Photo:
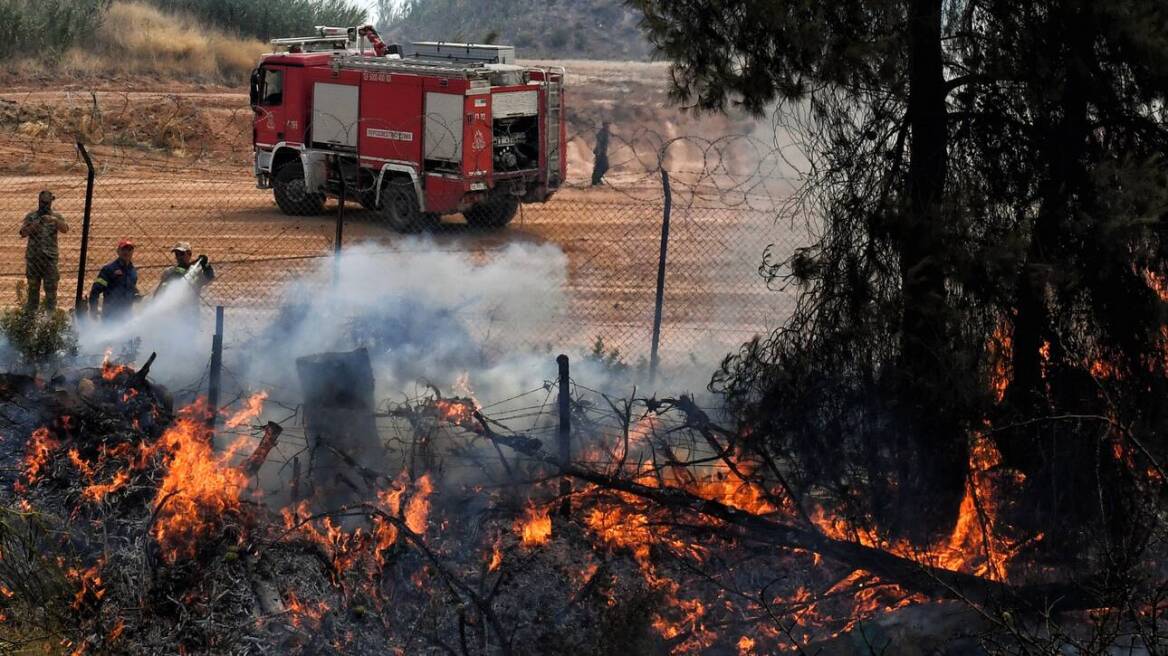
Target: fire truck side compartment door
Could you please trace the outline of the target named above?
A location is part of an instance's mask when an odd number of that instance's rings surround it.
[[[356,148],[358,143],[359,125],[359,87],[354,85],[345,85],[317,82],[314,87],[312,122],[312,142],[316,144]]]
[[[444,93],[427,92],[425,103],[424,159],[461,164],[462,156],[464,96]]]
[[[307,150],[302,155],[302,160],[304,171],[304,182],[307,189],[313,191],[322,191],[326,184],[328,175],[327,160],[326,161],[327,153],[319,151]]]

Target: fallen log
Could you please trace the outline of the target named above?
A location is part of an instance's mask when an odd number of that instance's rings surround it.
[[[554,457],[533,448],[535,440],[521,436],[503,436],[487,430],[485,436],[494,442],[543,461],[563,474],[611,490],[623,492],[661,504],[665,508],[686,511],[718,520],[738,530],[751,539],[781,548],[802,550],[822,556],[854,569],[867,571],[906,590],[932,598],[962,601],[980,607],[1003,607],[1040,614],[1100,608],[1109,605],[1102,595],[1101,576],[1074,584],[1060,583],[1017,585],[994,581],[974,575],[941,568],[858,543],[830,538],[812,527],[803,527],[782,523],[671,487],[652,487],[570,465],[564,466]]]
[[[1108,604],[1098,592],[1099,586],[1088,581],[1073,585],[1061,583],[1026,585],[1013,585],[930,565],[857,543],[830,538],[813,529],[784,524],[715,501],[704,499],[681,489],[651,487],[572,466],[562,468],[563,474],[609,489],[627,493],[655,502],[666,508],[687,511],[719,520],[745,533],[753,540],[762,541],[778,547],[812,552],[858,570],[865,570],[887,581],[928,597],[958,600],[984,607],[1008,607],[1040,613],[1075,611],[1103,607]],[[554,459],[545,458],[549,464],[555,465]]]

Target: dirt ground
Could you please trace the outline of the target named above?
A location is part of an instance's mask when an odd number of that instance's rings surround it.
[[[404,238],[381,227],[375,214],[349,205],[343,244],[373,242],[389,249],[435,248],[484,257],[511,242],[553,243],[569,257],[566,308],[541,335],[523,335],[529,345],[585,346],[600,337],[631,359],[647,354],[653,313],[663,205],[661,183],[655,170],[659,147],[672,139],[665,160],[674,178],[662,352],[675,359],[726,352],[754,334],[777,327],[794,303],[790,293],[769,291],[757,272],[764,248],[773,242],[781,258],[806,242],[805,232],[780,219],[779,207],[791,188],[792,174],[758,136],[766,131],[745,117],[690,117],[666,105],[667,68],[663,65],[568,61],[569,183],[549,203],[526,205],[511,226],[500,232],[470,231],[458,216],[448,217],[427,243]],[[181,238],[213,257],[221,278],[207,291],[207,304],[224,304],[238,316],[262,318],[273,310],[286,281],[317,268],[332,251],[336,215],[305,219],[280,215],[269,192],[255,189],[250,166],[250,115],[244,90],[145,80],[112,79],[79,81],[12,80],[0,95],[0,299],[10,303],[23,273],[23,242],[17,234],[21,217],[35,207],[36,191],[47,186],[57,192],[57,207],[75,227],[61,239],[62,304],[71,304],[75,288],[86,171],[71,144],[78,135],[88,143],[98,169],[86,287],[97,267],[112,258],[113,243],[124,236],[137,240],[144,289],[152,289],[173,242]],[[592,135],[601,117],[614,120],[613,168],[603,188],[589,188]],[[516,333],[505,317],[476,317],[493,323],[493,335]],[[753,135],[719,142],[723,135]]]

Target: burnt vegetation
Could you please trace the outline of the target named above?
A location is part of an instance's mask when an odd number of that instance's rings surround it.
[[[220,409],[151,384],[147,369],[112,362],[51,377],[0,376],[4,512],[0,516],[0,649],[132,653],[438,653],[453,654],[767,653],[1156,654],[1168,650],[1168,525],[1165,521],[1168,486],[1168,264],[1165,260],[1168,12],[1152,0],[1011,2],[890,1],[748,2],[634,0],[650,40],[673,62],[674,97],[695,110],[769,112],[807,158],[803,180],[779,218],[804,221],[818,240],[789,258],[762,257],[760,272],[773,286],[799,290],[798,310],[784,326],[728,355],[704,394],[650,395],[632,386],[642,370],[598,339],[581,370],[507,399],[476,399],[465,379],[456,393],[422,381],[411,394],[375,399],[376,356],[402,343],[377,337],[381,319],[353,329],[358,351],[313,355],[297,361],[304,403],[249,393]]]
[[[1000,528],[1027,536],[1024,562],[1060,581],[1075,581],[1098,590],[1100,605],[1116,604],[1162,584],[1164,469],[1168,430],[1162,409],[1168,363],[1164,231],[1167,194],[1165,172],[1168,15],[1154,2],[1089,3],[1075,0],[1021,4],[915,0],[911,2],[801,3],[639,2],[651,40],[674,62],[675,98],[698,110],[721,110],[736,104],[758,113],[774,109],[777,122],[792,131],[810,161],[805,184],[788,208],[823,237],[791,259],[765,261],[760,271],[778,286],[798,286],[800,307],[788,325],[728,358],[714,381],[756,449],[779,464],[796,496],[825,498],[843,516],[855,518],[886,539],[923,545],[951,533],[976,482],[978,453],[988,445],[996,451],[989,471],[1008,505]]]

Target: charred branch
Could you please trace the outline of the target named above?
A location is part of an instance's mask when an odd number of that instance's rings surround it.
[[[263,436],[260,443],[248,458],[244,465],[244,470],[249,477],[253,477],[257,475],[272,449],[275,447],[283,430],[282,426],[274,422],[270,421],[264,427],[263,432]]]
[[[564,469],[565,474],[604,488],[632,494],[658,504],[663,508],[691,512],[718,520],[745,532],[750,539],[763,541],[782,548],[806,550],[837,561],[855,569],[865,570],[910,591],[920,593],[932,598],[968,601],[978,605],[1004,605],[1039,613],[1059,612],[1096,608],[1106,604],[1088,585],[1050,585],[1014,586],[917,562],[885,551],[850,542],[830,538],[816,531],[783,524],[711,500],[703,499],[681,489],[652,487],[574,467]]]

